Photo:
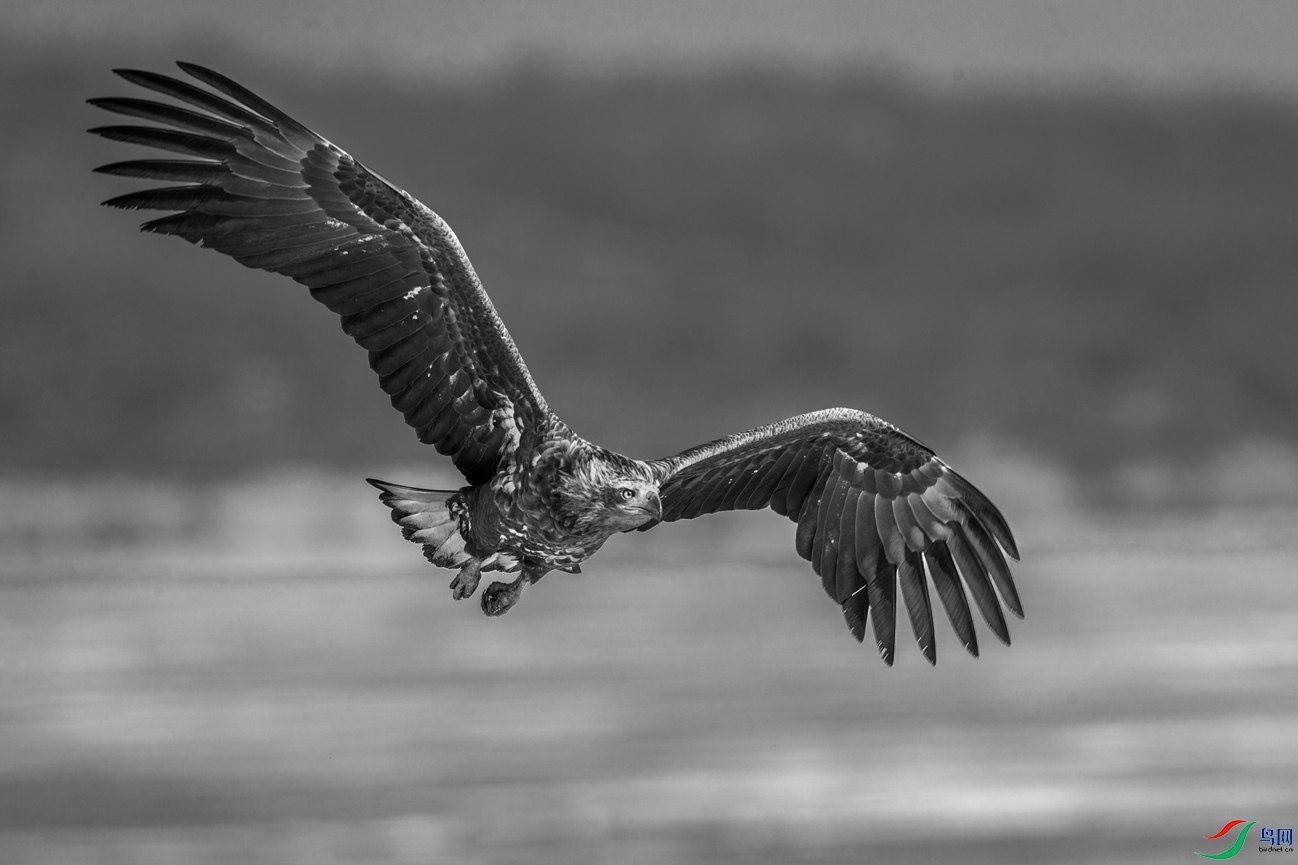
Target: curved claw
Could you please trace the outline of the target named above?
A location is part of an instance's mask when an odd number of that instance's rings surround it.
[[[500,616],[507,612],[516,604],[520,597],[526,581],[524,575],[520,575],[516,580],[509,584],[494,582],[484,590],[481,600],[481,605],[485,614],[489,616]]]

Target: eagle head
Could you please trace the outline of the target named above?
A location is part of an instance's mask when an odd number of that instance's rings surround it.
[[[657,480],[647,465],[611,452],[593,454],[575,463],[560,484],[561,509],[573,527],[581,532],[594,529],[610,532],[628,532],[662,518],[662,509]]]

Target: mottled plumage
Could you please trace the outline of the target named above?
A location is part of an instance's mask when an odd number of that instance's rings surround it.
[[[483,611],[496,616],[512,608],[524,587],[555,569],[574,572],[614,534],[723,510],[770,508],[796,522],[795,548],[813,567],[859,641],[869,621],[882,659],[892,664],[898,589],[923,655],[936,661],[930,580],[962,644],[976,656],[977,644],[965,588],[993,633],[1009,643],[1001,603],[1021,617],[1022,609],[1003,553],[1019,557],[1004,517],[979,491],[918,442],[879,418],[851,409],[831,409],[795,417],[651,462],[630,459],[582,440],[549,410],[452,230],[432,210],[240,85],[208,69],[180,63],[182,71],[210,89],[153,73],[118,69],[124,79],[190,107],[126,97],[89,100],[102,109],[159,124],[99,127],[94,134],[182,154],[185,158],[116,162],[98,171],[173,184],[115,197],[107,205],[172,212],[142,225],[145,231],[176,235],[227,254],[245,265],[290,276],[341,317],[342,329],[366,350],[381,387],[423,441],[449,457],[468,481],[459,491],[425,490],[372,480],[406,538],[422,545],[432,564],[460,571],[451,585],[456,599],[473,594],[482,571],[520,572],[512,583],[493,583],[482,594]]]

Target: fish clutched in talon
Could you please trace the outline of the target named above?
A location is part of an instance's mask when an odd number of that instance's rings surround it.
[[[1005,557],[1019,558],[1006,520],[982,493],[916,439],[866,412],[842,408],[815,411],[713,441],[662,459],[643,461],[609,451],[578,436],[548,408],[450,226],[416,199],[251,91],[210,69],[181,63],[186,80],[143,71],[117,70],[122,79],[181,104],[134,98],[93,99],[94,106],[153,124],[103,126],[90,131],[112,140],[157,148],[183,157],[115,162],[98,171],[167,184],[111,198],[108,206],[169,212],[141,226],[147,232],[175,235],[232,257],[244,265],[289,276],[340,317],[343,330],[365,349],[382,388],[421,440],[450,458],[467,482],[457,490],[431,490],[371,480],[407,539],[420,544],[434,566],[459,570],[450,587],[456,600],[472,596],[483,572],[520,573],[512,583],[493,582],[481,594],[483,612],[497,617],[515,606],[524,588],[554,569],[573,573],[613,535],[724,510],[769,508],[797,523],[795,549],[813,568],[859,642],[870,624],[880,657],[892,664],[899,594],[924,657],[936,660],[930,582],[966,650],[978,654],[969,596],[994,635],[1009,643],[1002,604],[1019,617],[1023,612]]]

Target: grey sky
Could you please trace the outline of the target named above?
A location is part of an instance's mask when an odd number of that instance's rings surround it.
[[[34,44],[151,46],[198,35],[263,55],[286,56],[299,63],[400,66],[441,74],[476,74],[509,65],[526,55],[547,55],[588,70],[630,66],[707,67],[754,59],[816,69],[867,64],[886,65],[931,83],[1008,79],[1025,84],[1077,80],[1157,87],[1196,87],[1220,81],[1298,92],[1298,1],[1280,0],[857,0],[687,2],[683,0],[549,0],[545,2],[395,0],[391,2],[272,0],[126,0],[117,3],[82,0],[0,0],[8,36]]]

